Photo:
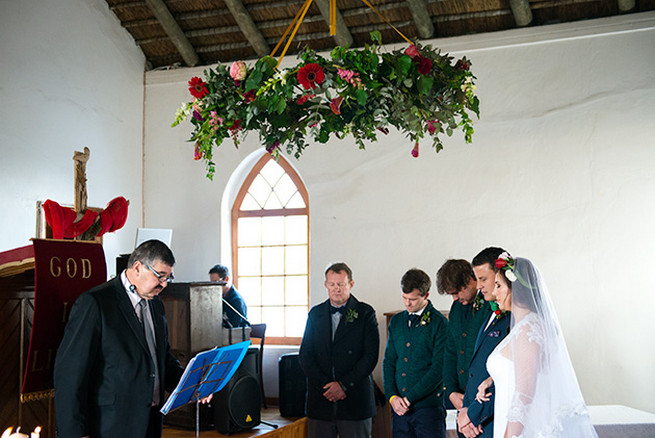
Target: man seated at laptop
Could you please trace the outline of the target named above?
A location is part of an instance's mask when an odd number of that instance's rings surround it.
[[[210,281],[216,282],[223,281],[227,283],[222,286],[222,296],[224,300],[223,305],[223,326],[228,328],[233,327],[243,327],[247,325],[244,318],[247,318],[247,307],[245,302],[232,283],[229,270],[225,265],[217,264],[210,269],[209,273]]]

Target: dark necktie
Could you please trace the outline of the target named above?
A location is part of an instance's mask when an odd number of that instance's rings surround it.
[[[411,327],[415,326],[420,317],[420,315],[416,314],[409,314],[409,318],[410,326]]]
[[[159,395],[160,391],[159,384],[159,379],[158,364],[156,352],[156,342],[154,336],[154,330],[147,318],[146,312],[148,311],[148,304],[145,299],[141,299],[138,304],[139,306],[139,320],[143,329],[151,359],[154,365],[155,382],[153,394],[153,404],[159,404]]]

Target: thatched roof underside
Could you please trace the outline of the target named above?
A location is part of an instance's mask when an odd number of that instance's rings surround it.
[[[106,0],[110,8],[133,37],[147,59],[147,69],[214,64],[220,62],[251,59],[270,54],[303,4],[301,0]],[[371,0],[371,4],[409,39],[416,40],[500,31],[515,28],[585,20],[644,11],[655,10],[655,0]],[[337,35],[329,36],[329,11],[328,0],[314,0],[311,5],[289,49],[288,54],[298,53],[308,47],[320,51],[329,50],[336,45],[362,46],[370,41],[370,31],[381,31],[383,43],[403,42],[403,38],[361,0],[337,0]]]

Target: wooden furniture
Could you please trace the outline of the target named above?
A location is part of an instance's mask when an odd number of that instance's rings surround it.
[[[21,404],[20,397],[20,390],[25,369],[29,347],[32,326],[34,307],[35,285],[34,259],[32,255],[31,262],[19,263],[0,271],[0,321],[2,321],[2,330],[0,330],[0,344],[3,354],[0,363],[0,374],[3,378],[3,383],[0,387],[0,424],[3,428],[20,426],[22,431],[32,431],[37,425],[42,427],[41,438],[55,438],[54,399],[30,401]]]

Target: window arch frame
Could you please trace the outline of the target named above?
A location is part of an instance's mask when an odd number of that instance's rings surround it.
[[[283,156],[273,157],[266,152],[255,163],[242,183],[232,205],[231,213],[232,267],[232,276],[233,282],[238,289],[238,280],[239,265],[238,252],[238,219],[244,217],[259,217],[307,215],[307,311],[309,311],[309,248],[310,244],[309,199],[308,192],[300,176],[287,160]],[[293,182],[304,202],[305,208],[289,208],[250,210],[241,210],[240,208],[254,180],[260,173],[263,168],[271,160],[276,160],[277,164],[283,169]],[[267,343],[281,345],[300,345],[302,337],[286,337],[266,336]]]

